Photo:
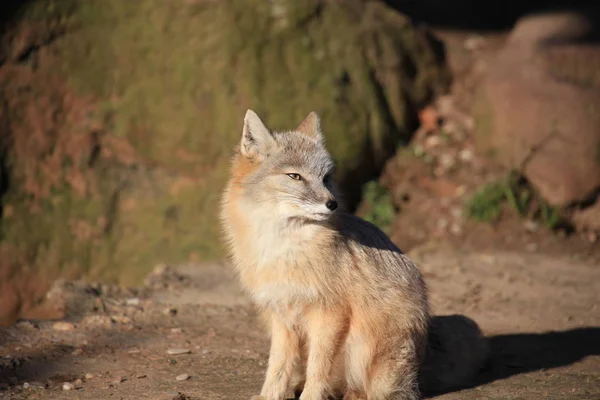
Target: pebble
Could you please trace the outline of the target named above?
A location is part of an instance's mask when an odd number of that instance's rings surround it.
[[[183,332],[182,328],[171,328],[171,333],[176,333],[178,334]]]
[[[175,316],[177,313],[177,309],[173,307],[168,307],[170,308],[167,308],[162,312],[166,315],[171,316]]]
[[[35,324],[34,324],[29,321],[18,321],[15,325],[20,329],[29,329],[27,330],[36,329],[40,327]]]
[[[534,221],[528,220],[527,219],[524,223],[524,226],[526,230],[530,232],[533,232],[537,231],[539,225]]]
[[[114,384],[118,384],[126,381],[128,379],[124,377],[118,377],[111,382]]]
[[[176,375],[176,380],[179,381],[184,381],[189,379],[191,377],[187,374],[181,374],[177,376]]]
[[[104,327],[108,327],[112,326],[113,322],[113,320],[107,315],[87,315],[82,319],[82,323],[86,325],[89,325],[99,327],[103,326]]]
[[[111,317],[112,321],[125,324],[131,323],[131,321],[132,321],[130,317],[123,315],[112,315]]]
[[[145,374],[137,374],[136,377],[138,379],[142,379],[147,377],[147,375]]]
[[[53,329],[57,331],[71,331],[74,329],[74,325],[71,323],[64,321],[60,321],[53,324]]]
[[[445,153],[439,157],[439,159],[440,165],[445,168],[449,168],[455,165],[455,158],[453,154]]]
[[[464,162],[469,162],[473,160],[474,156],[473,152],[471,149],[465,148],[466,149],[462,149],[459,153],[459,158]]]
[[[31,385],[27,382],[24,382],[22,386],[23,386],[24,389],[29,389]]]
[[[66,382],[62,384],[62,390],[65,391],[69,391],[74,389],[74,385],[72,383]]]
[[[84,376],[85,380],[89,380],[94,378],[94,375],[90,373],[86,373]]]
[[[141,352],[140,349],[135,348],[133,349],[128,350],[128,354],[137,354]]]
[[[126,304],[129,305],[134,306],[138,306],[140,303],[140,299],[136,297],[134,298],[130,298],[126,300]]]
[[[81,355],[83,352],[84,351],[80,348],[78,348],[74,350],[71,354],[71,355],[76,356]]]
[[[167,354],[172,355],[178,355],[191,353],[191,350],[189,349],[177,348],[172,348],[167,350]]]
[[[459,235],[462,233],[462,229],[460,225],[456,224],[452,224],[450,228],[451,233],[455,235]]]
[[[78,378],[79,379],[76,379],[73,383],[76,387],[79,386],[81,386],[83,384],[83,380]]]
[[[426,150],[429,149],[436,147],[440,145],[442,140],[439,136],[429,136],[424,142],[424,147]]]

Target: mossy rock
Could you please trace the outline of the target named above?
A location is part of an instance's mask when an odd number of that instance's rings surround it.
[[[5,172],[0,252],[23,268],[134,283],[157,263],[178,263],[222,256],[216,212],[232,148],[239,138],[245,109],[254,108],[274,129],[292,129],[312,110],[320,114],[329,148],[339,165],[339,178],[350,201],[355,200],[361,184],[377,172],[402,139],[409,135],[416,109],[448,85],[448,74],[425,34],[414,27],[408,19],[380,2],[352,0],[337,2],[282,0],[212,1],[34,0],[22,8],[9,31],[2,39],[1,95],[5,105],[1,112],[6,131],[1,162]]]

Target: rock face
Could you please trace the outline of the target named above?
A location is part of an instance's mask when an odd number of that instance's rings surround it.
[[[274,129],[293,129],[312,109],[321,115],[328,144],[339,165],[339,177],[351,201],[358,191],[359,185],[378,170],[402,137],[410,132],[416,110],[434,94],[447,88],[448,76],[426,34],[413,27],[408,19],[378,1],[353,0],[338,2],[282,0],[276,1],[121,1],[39,0],[27,3],[2,39],[2,64],[0,68],[2,139],[1,251],[16,264],[58,273],[134,282],[159,262],[171,263],[220,256],[219,232],[216,210],[233,145],[238,141],[245,109],[254,108]]]
[[[507,166],[521,169],[529,180],[549,203],[561,206],[585,200],[600,187],[600,50],[591,46],[569,43],[589,30],[589,24],[583,16],[572,14],[545,14],[526,17],[519,21],[508,39],[504,49],[487,65],[475,111],[478,127],[477,145],[480,149],[493,151]]]

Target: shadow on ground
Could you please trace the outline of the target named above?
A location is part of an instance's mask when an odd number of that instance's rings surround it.
[[[566,366],[579,361],[588,356],[600,355],[600,327],[587,327],[563,331],[553,331],[541,333],[506,334],[488,337],[491,351],[491,356],[489,362],[479,375],[470,385],[454,390],[438,393],[427,393],[428,397],[448,393],[459,390],[472,388],[516,375],[531,372]]]

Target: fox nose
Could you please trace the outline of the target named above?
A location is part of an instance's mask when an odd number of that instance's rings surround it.
[[[337,210],[338,205],[337,201],[333,200],[329,200],[326,202],[326,206],[329,210],[334,211],[336,208]]]

